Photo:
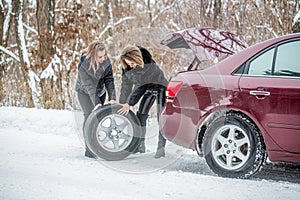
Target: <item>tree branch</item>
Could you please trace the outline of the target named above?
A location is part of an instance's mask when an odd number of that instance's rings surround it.
[[[33,28],[32,28],[26,24],[24,23],[23,22],[23,26],[30,31],[36,34],[37,36],[38,34],[38,32]]]
[[[0,50],[2,51],[6,54],[13,58],[17,61],[20,62],[20,59],[17,57],[19,56],[17,56],[12,52],[8,50],[2,46],[0,44]]]
[[[152,27],[153,24],[156,19],[167,10],[171,9],[175,4],[177,2],[177,0],[174,0],[171,5],[164,7],[166,8],[161,9],[161,11],[154,16],[153,17],[151,21],[149,26]],[[178,1],[179,3],[181,0]]]
[[[113,26],[117,26],[121,24],[122,22],[132,19],[136,18],[134,17],[126,17],[121,19],[115,23],[113,23]],[[112,25],[111,24],[107,24],[107,25],[101,33],[100,33],[98,38],[102,38],[102,37],[109,29],[109,27],[110,29]]]

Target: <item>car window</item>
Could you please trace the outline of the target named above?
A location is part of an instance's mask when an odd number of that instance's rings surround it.
[[[273,48],[265,52],[255,59],[250,62],[249,67],[248,74],[251,75],[271,75],[272,71],[272,67],[273,57],[275,49]]]
[[[293,76],[300,77],[300,59],[299,55],[300,51],[300,41],[296,41],[287,43],[284,44],[279,46],[277,52],[274,70],[274,75],[277,76]]]

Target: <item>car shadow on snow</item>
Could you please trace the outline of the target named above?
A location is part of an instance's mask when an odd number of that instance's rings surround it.
[[[262,179],[280,181],[286,181],[300,184],[300,164],[290,163],[266,163],[268,164],[264,165],[260,172],[259,172],[252,178],[255,179]]]
[[[216,176],[209,168],[204,158],[197,156],[199,155],[193,155],[189,154],[187,155],[183,155],[176,160],[176,161],[164,169],[167,171],[179,171],[192,173],[204,175]]]
[[[281,181],[285,181],[293,183],[300,183],[300,164],[288,163],[266,163],[259,172],[249,179],[252,180],[257,180],[259,181],[264,180]],[[166,171],[177,171],[188,172],[197,174],[213,176],[218,176],[211,171],[206,163],[205,159],[196,155],[182,155],[178,160],[171,165],[165,168]]]
[[[140,153],[132,154],[128,157],[122,160],[116,161],[106,161],[99,158],[101,164],[111,169],[121,172],[137,174],[147,173],[151,173],[156,171],[167,172],[184,172],[202,175],[213,176],[218,177],[210,169],[207,164],[204,157],[198,156],[196,152],[175,146],[169,145],[166,151],[166,157],[158,159],[154,159],[155,152],[153,148],[145,153],[141,154]],[[266,180],[281,181],[285,181],[295,183],[300,183],[300,164],[282,163],[266,163],[259,172],[249,179],[259,181]]]

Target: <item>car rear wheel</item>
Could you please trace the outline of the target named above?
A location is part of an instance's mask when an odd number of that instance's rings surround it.
[[[131,110],[126,116],[116,113],[122,107],[116,104],[114,105],[106,105],[99,109],[91,113],[86,122],[84,129],[84,138],[87,146],[90,151],[96,156],[106,160],[120,160],[125,158],[133,152],[138,147],[140,140],[140,128],[139,121],[135,114]]]
[[[235,178],[247,178],[257,172],[261,167],[265,159],[265,153],[263,141],[261,135],[255,125],[248,118],[236,113],[227,113],[225,116],[220,117],[213,121],[211,125],[208,128],[204,136],[203,143],[203,148],[206,161],[212,171],[221,176]]]

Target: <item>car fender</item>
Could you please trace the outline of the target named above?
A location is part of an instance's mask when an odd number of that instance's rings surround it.
[[[201,115],[201,117],[198,122],[197,126],[198,128],[196,134],[195,148],[198,153],[198,154],[202,154],[202,142],[206,129],[210,124],[210,123],[218,117],[224,115],[228,112],[237,112],[242,114],[249,118],[254,123],[255,123],[263,137],[267,151],[280,148],[269,135],[262,126],[256,118],[251,113],[236,107],[221,105],[223,106],[216,107],[209,109]]]

